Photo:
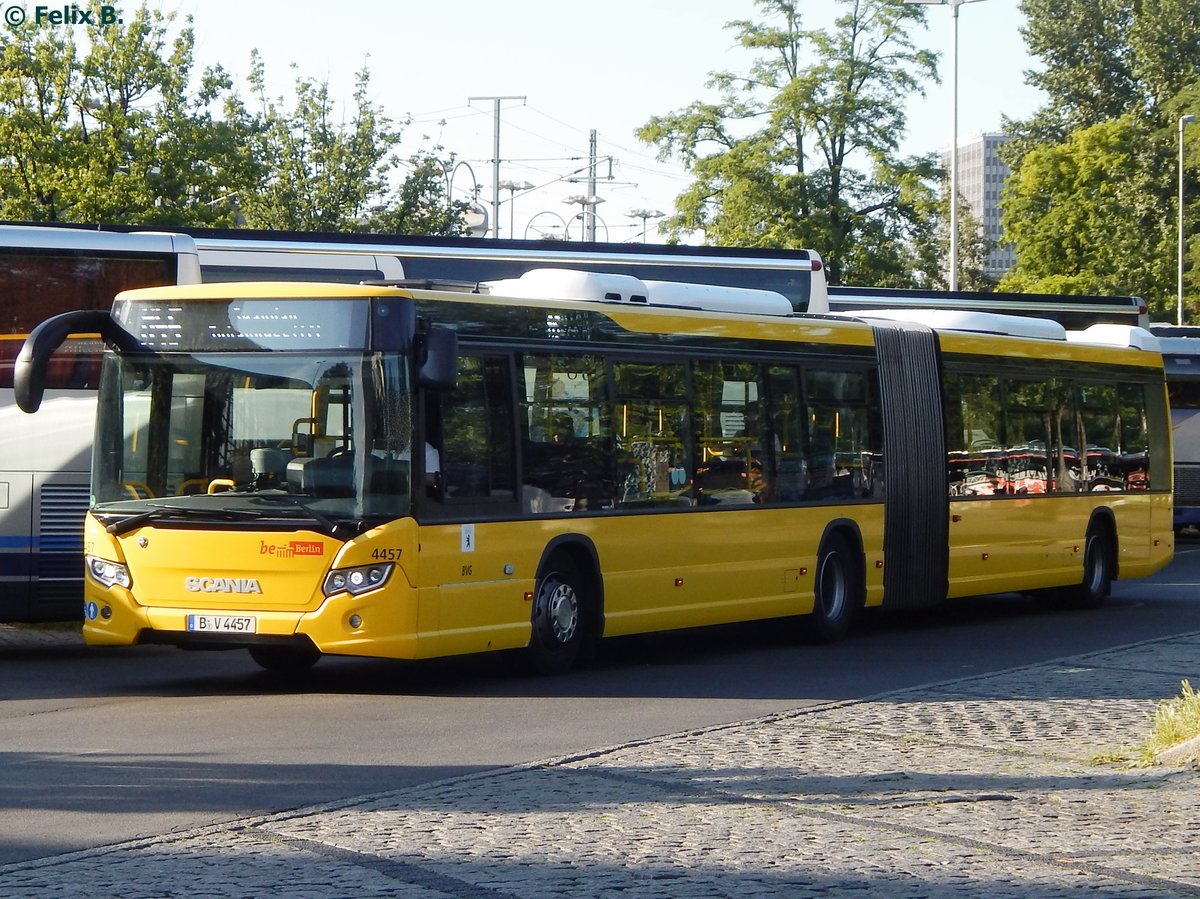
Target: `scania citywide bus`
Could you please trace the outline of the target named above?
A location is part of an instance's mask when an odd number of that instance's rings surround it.
[[[1149,332],[1118,325],[1071,334],[1053,322],[973,313],[874,312],[871,318],[796,315],[782,296],[550,269],[487,285],[429,290],[406,285],[222,284],[125,292],[108,313],[82,312],[48,320],[31,334],[17,363],[17,400],[26,411],[38,408],[50,350],[70,332],[100,333],[106,340],[86,534],[86,639],[93,644],[167,643],[190,647],[245,647],[266,668],[299,669],[328,654],[423,658],[489,650],[518,650],[540,671],[566,670],[585,646],[608,636],[752,619],[801,616],[822,639],[840,637],[863,606],[911,608],[983,593],[1026,590],[1055,605],[1093,606],[1103,600],[1113,579],[1150,575],[1172,558],[1170,433],[1162,359]]]

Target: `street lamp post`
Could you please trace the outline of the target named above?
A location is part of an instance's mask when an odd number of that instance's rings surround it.
[[[1185,246],[1184,221],[1184,133],[1186,125],[1196,122],[1196,115],[1184,115],[1179,118],[1178,127],[1178,220],[1177,243],[1177,324],[1182,327],[1184,315],[1184,268]]]
[[[500,181],[497,185],[499,189],[510,191],[510,238],[515,238],[515,196],[516,192],[530,190],[535,186],[527,180],[519,182],[505,179]]]
[[[640,208],[629,210],[628,216],[642,220],[642,230],[641,235],[644,243],[648,242],[647,241],[648,220],[661,218],[665,216],[664,212],[657,210]]]
[[[958,159],[958,30],[959,6],[968,2],[979,2],[979,0],[903,0],[908,5],[947,5],[951,8],[953,23],[952,53],[952,135],[949,178],[950,184],[950,247],[949,286],[952,291],[958,289],[959,253],[957,179]]]
[[[606,200],[593,194],[588,196],[576,195],[566,198],[563,203],[580,205],[582,209],[583,229],[583,239],[594,242],[596,238],[596,214],[595,207]]]
[[[448,208],[452,206],[454,200],[453,196],[454,180],[460,168],[465,168],[472,182],[470,203],[468,203],[467,220],[473,235],[485,236],[489,228],[488,221],[487,208],[479,203],[480,185],[472,168],[465,160],[461,160],[452,166],[443,163],[445,179],[447,203]]]

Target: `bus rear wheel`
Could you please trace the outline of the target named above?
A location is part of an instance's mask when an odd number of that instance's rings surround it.
[[[551,559],[538,580],[533,602],[530,642],[525,652],[525,659],[530,669],[539,674],[560,674],[570,669],[579,656],[584,636],[584,602],[579,571],[568,559],[559,556]]]
[[[848,633],[860,608],[862,588],[858,555],[844,535],[835,533],[829,535],[822,543],[818,556],[815,579],[813,612],[807,619],[807,631],[815,641],[825,643],[837,641]]]
[[[1115,565],[1116,549],[1110,530],[1103,525],[1093,524],[1088,530],[1085,540],[1082,580],[1079,584],[1047,591],[1036,596],[1040,604],[1051,608],[1082,609],[1095,609],[1101,606],[1110,593]]]
[[[249,648],[250,657],[260,666],[273,673],[288,675],[300,674],[312,668],[322,655],[315,647],[306,648],[287,646],[253,646]]]

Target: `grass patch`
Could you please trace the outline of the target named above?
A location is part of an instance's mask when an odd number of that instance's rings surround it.
[[[1151,734],[1139,749],[1140,761],[1151,764],[1159,753],[1192,738],[1200,735],[1200,695],[1192,687],[1188,681],[1184,679],[1180,695],[1160,703],[1153,716]]]

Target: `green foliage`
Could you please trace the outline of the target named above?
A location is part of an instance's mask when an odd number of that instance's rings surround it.
[[[1139,756],[1144,763],[1152,763],[1158,754],[1200,735],[1200,695],[1191,686],[1189,681],[1183,680],[1180,695],[1160,703],[1154,714],[1151,733],[1140,749]]]
[[[1172,246],[1173,220],[1162,212],[1170,207],[1171,185],[1160,173],[1171,170],[1169,139],[1136,116],[1130,115],[1073,132],[1064,143],[1042,146],[1028,153],[1018,173],[1008,183],[1002,204],[1004,232],[1016,247],[1018,264],[1001,280],[1001,289],[1062,293],[1125,294],[1143,296],[1159,316],[1172,307],[1173,257],[1161,249]]]
[[[1124,115],[1135,103],[1139,94],[1132,70],[1127,39],[1134,15],[1132,5],[1126,0],[1021,0],[1021,8],[1028,20],[1023,30],[1030,53],[1043,62],[1043,68],[1028,73],[1026,81],[1045,92],[1049,98],[1049,109],[1057,120],[1088,125]]]
[[[436,154],[424,153],[411,156],[404,165],[407,171],[405,179],[384,205],[375,208],[359,229],[375,233],[413,234],[447,236],[464,236],[470,233],[465,218],[471,206],[467,201],[448,201],[447,186],[447,172],[452,170],[455,158],[451,155],[445,162]]]
[[[1028,45],[1042,65],[1028,79],[1048,93],[1048,103],[1027,122],[1008,123],[1013,139],[1002,151],[1013,172],[1005,191],[1002,223],[1017,252],[1018,263],[1000,284],[1006,289],[1133,294],[1146,297],[1154,318],[1176,317],[1177,127],[1179,115],[1200,113],[1200,8],[1191,0],[1022,0]],[[1191,264],[1187,277],[1194,309],[1200,277],[1196,191],[1199,153],[1185,164],[1185,224]]]
[[[1195,78],[1200,56],[1200,17],[1194,0],[1144,0],[1132,4],[1127,0],[1020,0],[1028,22],[1023,30],[1031,54],[1042,64],[1026,73],[1028,82],[1046,92],[1048,104],[1027,122],[1013,123],[1011,129],[1019,138],[1005,152],[1011,166],[1036,144],[1062,141],[1074,129],[1084,128],[1133,113],[1153,116]]]
[[[429,153],[410,160],[413,179],[394,184],[400,129],[368,100],[369,72],[359,71],[350,121],[339,121],[326,84],[298,76],[293,103],[266,98],[264,70],[256,55],[249,84],[259,110],[249,111],[224,70],[217,66],[193,77],[194,36],[190,22],[171,39],[174,17],[142,6],[121,25],[49,26],[30,23],[0,30],[0,143],[7,151],[0,159],[0,219],[174,226],[249,226],[286,229],[356,230],[377,219],[412,233],[460,233],[463,204],[448,204],[440,162]]]
[[[837,0],[841,12],[831,30],[804,30],[795,0],[755,0],[764,21],[734,21],[726,25],[755,59],[746,73],[715,72],[708,84],[721,94],[717,102],[695,102],[681,111],[653,118],[637,131],[640,140],[657,146],[660,159],[676,158],[691,169],[695,182],[676,198],[675,213],[663,225],[675,238],[702,229],[708,244],[816,248],[823,254],[832,283],[912,283],[928,265],[935,231],[929,224],[937,203],[928,181],[937,174],[932,159],[893,159],[905,125],[905,97],[921,90],[922,79],[935,77],[935,59],[912,44],[906,29],[924,22],[924,10],[897,0]]]
[[[248,226],[254,228],[306,231],[349,231],[366,215],[369,202],[385,192],[389,155],[401,137],[391,121],[368,99],[369,73],[364,69],[357,74],[354,115],[349,123],[336,123],[328,86],[300,76],[295,83],[295,103],[292,109],[283,109],[284,99],[272,100],[266,97],[264,66],[255,52],[250,80],[253,93],[261,105],[260,124],[251,141],[251,153],[265,164],[268,176],[237,202]]]

